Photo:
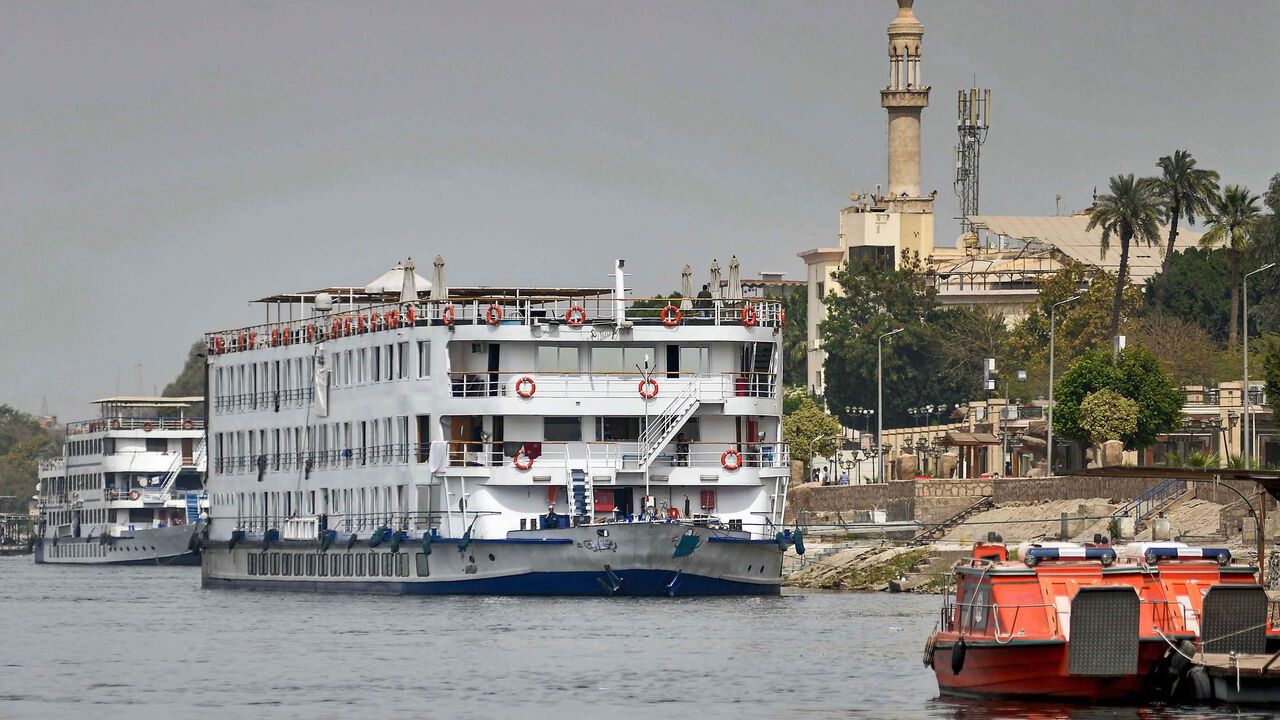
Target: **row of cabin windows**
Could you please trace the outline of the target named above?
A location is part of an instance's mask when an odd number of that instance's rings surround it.
[[[376,382],[430,378],[430,341],[417,341],[417,358],[410,357],[410,344],[406,342],[394,343],[365,348],[353,349],[331,353],[328,357],[329,382],[331,386],[340,387]]]
[[[66,449],[65,454],[68,456],[80,456],[85,455],[98,454],[103,451],[102,439],[92,439],[90,440],[70,441],[66,443]]]
[[[247,556],[247,574],[251,576],[306,577],[409,577],[408,553],[399,552],[311,553],[267,552],[254,552]],[[429,575],[425,553],[416,553],[416,569],[419,576]]]
[[[654,346],[594,346],[589,348],[589,359],[584,357],[580,346],[553,346],[549,345],[536,348],[535,372],[552,372],[575,373],[588,370],[582,363],[584,359],[589,360],[589,372],[601,374],[605,373],[636,372],[638,368],[646,368],[646,363],[650,371],[659,371],[659,356]],[[707,346],[679,346],[673,356],[669,352],[662,357],[662,372],[692,374],[710,374],[710,352]]]
[[[313,469],[407,462],[414,453],[408,415],[351,422],[331,423],[302,427],[263,429],[213,434],[213,457],[215,472],[224,473]]]
[[[55,558],[106,557],[109,553],[122,552],[153,552],[157,549],[153,546],[122,544],[118,542],[106,544],[95,542],[82,543],[48,544],[47,551],[49,556]]]
[[[48,477],[42,480],[41,490],[43,495],[47,496],[69,492],[75,492],[103,488],[103,473],[87,473],[70,475],[63,477]]]
[[[409,506],[408,485],[395,485],[358,488],[229,493],[214,493],[211,497],[214,515],[218,517],[231,517],[233,506],[237,527],[250,527],[256,530],[278,529],[283,519],[299,515],[310,516],[327,514],[331,526],[346,531],[371,530],[384,525],[391,519],[404,516]]]
[[[298,401],[313,388],[314,357],[301,357],[285,360],[268,361],[215,367],[212,377],[212,389],[214,409],[225,412],[235,409],[275,408],[278,400],[282,402]]]
[[[634,416],[607,417],[598,415],[595,419],[595,438],[601,441],[635,441],[639,439],[642,428],[642,419]],[[543,440],[551,442],[577,442],[583,439],[582,419],[578,417],[543,417]],[[681,430],[687,441],[695,442],[700,440],[699,419],[695,417],[688,420]]]

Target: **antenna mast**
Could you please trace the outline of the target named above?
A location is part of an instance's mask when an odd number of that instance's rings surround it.
[[[954,167],[953,188],[960,201],[960,218],[963,233],[971,232],[973,228],[967,217],[979,214],[979,170],[981,145],[986,141],[989,123],[990,90],[974,88],[958,91],[957,124],[959,143],[954,149]]]

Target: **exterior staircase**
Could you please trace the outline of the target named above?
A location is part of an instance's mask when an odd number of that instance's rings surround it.
[[[194,467],[198,469],[205,465],[207,454],[206,442],[203,436],[193,453],[189,466],[183,462],[183,456],[180,452],[176,454],[175,458],[165,476],[160,492],[161,498],[168,500],[171,496],[173,488],[180,473],[184,467]]]
[[[1166,510],[1186,496],[1192,490],[1193,484],[1184,480],[1170,478],[1155,485],[1133,500],[1121,507],[1113,514],[1117,517],[1130,516],[1134,518],[1135,531],[1140,523]]]
[[[698,385],[696,381],[687,384],[682,392],[678,394],[658,416],[650,417],[647,425],[639,440],[640,457],[638,463],[640,472],[647,472],[651,464],[697,410],[700,404],[698,396]]]
[[[917,546],[931,543],[944,537],[946,533],[966,520],[973,515],[985,511],[994,507],[994,502],[992,496],[984,496],[976,502],[942,522],[931,526],[923,530],[909,541],[908,545]]]

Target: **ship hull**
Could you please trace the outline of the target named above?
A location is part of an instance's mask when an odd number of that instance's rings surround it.
[[[780,592],[782,554],[776,542],[735,538],[707,528],[691,529],[698,542],[688,556],[672,557],[689,527],[676,523],[636,523],[517,533],[508,538],[467,541],[456,538],[433,538],[428,551],[421,538],[402,542],[394,553],[387,542],[371,548],[365,538],[349,546],[342,536],[327,548],[315,541],[284,541],[267,544],[251,539],[233,546],[226,542],[206,544],[202,559],[202,581],[205,587],[271,589],[322,592],[354,592],[404,594],[432,594],[638,596],[775,595]]]
[[[1137,670],[1134,674],[1114,677],[1100,677],[1073,675],[1068,672],[1068,645],[1064,640],[1039,643],[967,643],[961,673],[954,673],[952,669],[953,643],[938,642],[933,662],[940,695],[973,698],[1034,698],[1095,703],[1130,700],[1141,695],[1156,663],[1164,656],[1168,646],[1162,639],[1140,641]]]
[[[128,536],[114,537],[104,542],[97,538],[45,538],[34,545],[34,560],[36,564],[119,565],[198,565],[200,561],[199,553],[192,549],[192,538],[201,526],[195,523],[167,527],[131,531]]]

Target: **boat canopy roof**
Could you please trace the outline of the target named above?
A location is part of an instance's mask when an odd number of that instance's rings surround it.
[[[496,287],[479,286],[475,287],[448,287],[449,299],[501,298],[524,299],[594,297],[607,297],[613,293],[613,288],[563,288],[541,287]],[[256,300],[251,302],[266,304],[295,304],[311,302],[321,293],[328,293],[335,303],[360,305],[395,303],[400,301],[400,291],[368,292],[365,287],[331,287],[308,291],[278,294]]]
[[[122,407],[155,407],[159,408],[166,407],[170,408],[185,407],[204,402],[204,396],[165,397],[131,396],[119,396],[94,400],[92,404],[107,405]]]

